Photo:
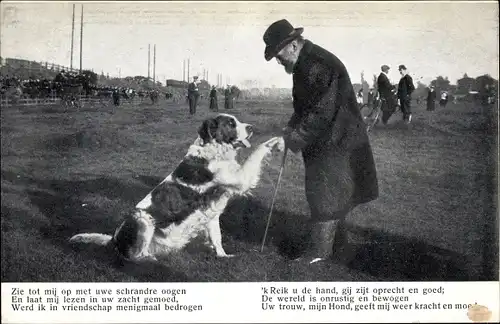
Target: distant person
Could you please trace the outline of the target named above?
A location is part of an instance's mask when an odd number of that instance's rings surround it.
[[[113,103],[115,106],[119,106],[120,104],[120,93],[119,89],[115,87],[113,90],[112,95]]]
[[[218,111],[218,104],[217,91],[215,86],[212,86],[209,97],[210,97],[210,110],[214,111]]]
[[[495,103],[495,99],[497,94],[497,92],[494,85],[487,85],[488,98],[487,102],[489,103],[487,104],[493,104]]]
[[[66,79],[66,74],[64,69],[62,70],[55,76],[54,81],[54,82],[59,83],[64,83]]]
[[[393,94],[394,88],[389,79],[388,74],[391,68],[387,65],[381,65],[381,72],[377,79],[377,86],[381,102],[382,120],[383,124],[386,125],[388,121],[394,112],[395,111],[396,105]]]
[[[448,102],[448,93],[446,91],[442,91],[440,101],[439,103],[442,108],[445,108]]]
[[[357,94],[357,102],[359,106],[363,105],[364,101],[363,94],[363,89],[360,89]]]
[[[375,92],[373,88],[370,88],[368,94],[367,103],[369,107],[374,107],[375,105],[376,96],[375,98]]]
[[[494,85],[486,84],[484,87],[479,90],[479,98],[481,102],[482,105],[486,106],[495,102],[495,97],[496,93]]]
[[[408,124],[411,122],[412,115],[411,106],[411,96],[415,88],[413,82],[413,80],[409,74],[405,65],[399,65],[398,69],[400,73],[401,77],[398,86],[398,90],[397,94],[400,101],[400,105],[403,116],[403,121]]]
[[[227,86],[224,93],[225,95],[225,109],[233,109],[234,107],[233,96],[230,85],[227,85]]]
[[[196,114],[196,110],[198,103],[200,95],[198,85],[199,85],[198,76],[194,76],[193,78],[193,82],[191,82],[188,86],[188,93],[189,111],[191,115],[192,115]]]
[[[305,193],[310,209],[310,220],[308,224],[309,248],[299,262],[315,263],[333,257],[345,260],[353,256],[348,244],[346,218],[356,206],[374,200],[378,197],[378,185],[376,169],[367,131],[356,100],[356,96],[347,69],[337,56],[301,36],[304,28],[294,28],[287,20],[283,19],[273,23],[265,32],[263,38],[265,45],[264,58],[268,61],[274,58],[283,66],[286,73],[293,75],[293,106],[294,112],[283,131],[285,145],[290,151],[301,154],[305,168]]]
[[[427,99],[427,111],[434,111],[435,109],[436,92],[434,86],[430,86],[428,90]]]

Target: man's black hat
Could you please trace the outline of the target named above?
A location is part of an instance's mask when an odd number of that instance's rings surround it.
[[[399,71],[403,70],[407,70],[406,66],[404,65],[399,65],[398,69]]]
[[[265,56],[266,62],[270,60],[274,57],[287,45],[303,33],[303,27],[295,28],[285,19],[281,20],[277,21],[268,27],[264,34],[263,39],[266,45],[265,50]]]

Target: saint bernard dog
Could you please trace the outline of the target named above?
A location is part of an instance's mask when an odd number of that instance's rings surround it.
[[[280,151],[284,149],[283,137],[274,137],[258,146],[241,166],[236,159],[238,149],[251,146],[249,140],[253,133],[252,126],[241,122],[231,115],[221,114],[216,117],[204,121],[198,131],[198,137],[176,169],[159,184],[141,201],[136,206],[134,212],[127,216],[112,236],[98,233],[86,233],[78,234],[70,238],[70,243],[90,243],[114,247],[122,257],[130,261],[153,260],[182,249],[197,236],[201,234],[205,234],[205,244],[214,249],[218,257],[229,257],[222,246],[219,218],[226,207],[230,199],[238,195],[245,195],[258,184],[264,159],[275,149]]]

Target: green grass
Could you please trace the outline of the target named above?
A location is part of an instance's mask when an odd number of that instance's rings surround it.
[[[195,241],[186,250],[170,256],[156,264],[135,265],[118,261],[109,250],[90,246],[70,246],[67,241],[73,234],[90,231],[112,233],[123,215],[140,200],[177,165],[196,136],[197,128],[210,113],[204,101],[195,117],[188,116],[188,107],[162,102],[155,106],[85,107],[79,111],[66,111],[61,107],[2,107],[2,184],[2,248],[2,281],[294,281],[447,280],[498,280],[498,241],[495,197],[496,191],[496,112],[472,105],[450,105],[444,110],[427,112],[421,107],[415,107],[414,122],[408,127],[399,123],[400,115],[394,116],[386,127],[376,126],[370,134],[379,178],[380,198],[353,211],[349,218],[350,240],[357,249],[353,260],[347,264],[332,261],[311,266],[288,261],[302,250],[303,221],[309,216],[303,186],[304,171],[300,155],[289,154],[276,202],[267,246],[262,254],[260,248],[281,157],[278,152],[264,169],[261,183],[252,197],[233,200],[221,218],[224,246],[227,252],[238,254],[234,259],[219,259]],[[272,102],[238,103],[232,112],[241,120],[255,125],[256,135],[252,140],[257,144],[278,133],[292,112],[290,103]],[[240,158],[245,158],[250,151],[243,151]]]

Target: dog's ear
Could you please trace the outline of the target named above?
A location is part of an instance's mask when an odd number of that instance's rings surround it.
[[[218,125],[218,123],[216,119],[212,118],[210,119],[205,120],[199,128],[198,133],[201,139],[203,140],[204,144],[209,143],[215,136],[217,131]]]

